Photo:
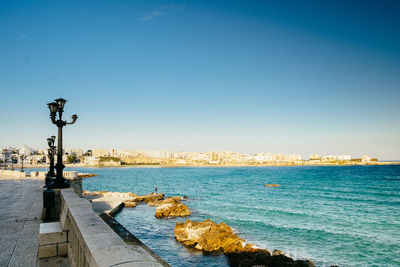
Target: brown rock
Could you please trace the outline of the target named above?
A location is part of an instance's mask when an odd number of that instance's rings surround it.
[[[128,201],[124,201],[124,207],[136,207],[138,203],[139,202],[134,201],[126,200]]]
[[[181,242],[188,246],[193,246],[195,249],[210,252],[219,251],[223,251],[227,253],[253,249],[252,245],[248,244],[243,247],[244,240],[237,236],[230,227],[223,223],[217,224],[209,220],[205,220],[204,222],[196,222],[188,220],[184,223],[177,223],[174,231],[175,237],[179,243]]]
[[[280,187],[280,184],[265,184],[266,187]]]
[[[164,194],[162,193],[158,193],[156,194],[150,194],[142,196],[137,196],[132,200],[139,202],[143,201],[147,202],[156,200],[160,200],[164,198]]]
[[[169,199],[172,199],[179,202],[180,201],[185,200],[188,198],[186,197],[179,196],[175,196],[173,197],[168,197],[168,198],[164,200],[156,199],[151,199],[145,200],[148,206],[158,206],[162,204],[169,203],[170,203],[171,200]]]
[[[181,201],[187,199],[187,197],[181,196],[172,196],[174,197],[169,197],[177,201]]]
[[[147,201],[146,202],[148,206],[154,206],[158,205],[161,201],[156,199],[151,199]]]
[[[174,234],[177,241],[193,248],[207,252],[224,252],[228,259],[230,266],[236,266],[240,267],[251,266],[286,267],[311,267],[315,265],[311,261],[303,260],[294,260],[286,256],[279,250],[275,250],[272,255],[268,250],[255,248],[250,244],[242,245],[246,242],[235,234],[231,228],[224,223],[217,224],[209,220],[206,220],[202,222],[188,220],[184,223],[176,223]]]
[[[188,216],[192,213],[191,212],[187,206],[180,202],[175,200],[174,198],[168,198],[166,199],[153,204],[158,207],[156,209],[155,217],[159,218],[170,217],[175,217]]]
[[[277,256],[282,254],[284,253],[280,250],[274,249],[276,250],[273,250],[272,254],[273,256]]]

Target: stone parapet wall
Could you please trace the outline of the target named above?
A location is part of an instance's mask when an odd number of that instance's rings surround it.
[[[134,247],[125,243],[92,209],[91,204],[88,200],[81,198],[75,193],[73,189],[60,189],[61,205],[60,223],[62,231],[68,232],[68,254],[70,266],[116,266],[120,265],[127,266],[163,266],[160,262],[146,251],[143,247],[137,246]]]
[[[31,171],[29,176],[27,174],[25,171],[11,170],[0,170],[0,176],[10,177],[21,178],[30,177],[33,178],[45,178],[47,173],[47,171]],[[77,171],[67,171],[63,172],[63,177],[71,181],[79,179]]]
[[[63,257],[67,256],[68,240],[68,231],[62,231],[59,222],[52,222],[48,223],[40,223],[39,244],[39,251],[38,255],[39,259],[45,258],[56,257],[58,256]]]

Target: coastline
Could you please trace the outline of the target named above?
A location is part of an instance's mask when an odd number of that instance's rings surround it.
[[[169,168],[192,167],[208,167],[212,168],[219,167],[284,167],[307,166],[369,166],[373,166],[400,165],[400,161],[379,161],[375,162],[354,162],[356,163],[348,162],[317,162],[287,163],[279,162],[275,163],[255,164],[212,164],[214,165],[206,164],[177,164],[165,165],[161,164],[157,165],[151,164],[147,165],[143,164],[138,165],[132,164],[126,164],[118,166],[99,165],[73,164],[65,164],[65,168]],[[24,165],[24,169],[48,168],[48,164],[42,164],[40,165]],[[20,169],[20,166],[16,166],[14,170]]]
[[[208,218],[203,221],[192,221],[190,217],[184,222],[176,222],[174,230],[174,236],[176,241],[186,248],[193,252],[200,252],[204,255],[211,254],[220,255],[224,255],[230,266],[242,266],[241,263],[247,263],[245,266],[250,262],[253,266],[258,265],[262,266],[270,264],[274,266],[284,266],[291,265],[301,267],[313,267],[315,266],[312,260],[302,259],[293,259],[279,249],[269,250],[248,242],[238,236],[235,230],[224,222],[216,223],[212,221]],[[140,196],[134,193],[130,192],[94,191],[83,191],[83,197],[89,200],[92,204],[92,209],[126,242],[133,242],[140,245],[164,266],[170,266],[165,260],[148,247],[118,221],[115,216],[125,208],[136,208],[137,205],[145,203],[149,206],[156,206],[155,218],[160,219],[167,219],[191,216],[191,212],[188,207],[178,201],[185,200],[185,197],[174,196],[166,197],[164,193],[152,193]],[[185,206],[186,210],[179,208],[179,204]],[[190,234],[194,231],[199,234],[194,235]],[[158,213],[160,206],[163,211]],[[189,213],[184,212],[189,209]],[[130,205],[133,201],[134,205]],[[217,240],[214,236],[218,236]]]

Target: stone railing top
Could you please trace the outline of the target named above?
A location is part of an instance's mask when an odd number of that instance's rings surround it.
[[[89,266],[164,266],[140,246],[135,246],[126,244],[101,218],[94,213],[88,200],[78,197],[72,189],[63,189],[61,192],[61,213],[60,220],[63,230],[67,230],[74,231],[79,243],[84,249],[85,258]]]
[[[0,170],[0,176],[9,177],[21,178],[25,178],[26,177],[26,173],[25,171],[13,170]]]
[[[64,171],[63,173],[63,177],[70,180],[78,179],[78,171]]]

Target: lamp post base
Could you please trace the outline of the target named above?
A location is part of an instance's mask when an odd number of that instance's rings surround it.
[[[68,188],[70,187],[70,185],[69,181],[64,178],[61,180],[59,179],[55,179],[52,184],[51,184],[49,188],[53,189],[57,189]]]

